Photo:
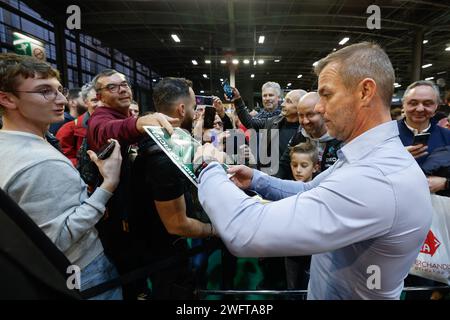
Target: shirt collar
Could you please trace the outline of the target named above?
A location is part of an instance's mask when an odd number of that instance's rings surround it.
[[[365,132],[346,144],[337,152],[338,158],[350,162],[356,161],[361,159],[383,142],[399,135],[397,121],[388,121],[390,122],[383,123]]]
[[[406,119],[403,120],[406,127],[415,135],[420,134],[418,133],[428,132],[429,128],[430,130],[431,124],[431,120],[428,127],[420,132],[416,129],[412,127],[407,124]]]

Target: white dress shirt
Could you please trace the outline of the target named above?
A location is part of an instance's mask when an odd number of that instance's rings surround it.
[[[221,167],[216,163],[211,164],[200,174],[199,197],[201,203],[224,242],[232,253],[238,256],[255,257],[312,255],[308,299],[399,299],[403,286],[403,281],[418,254],[430,226],[432,214],[432,208],[427,180],[414,159],[405,149],[398,136],[397,122],[391,121],[380,125],[364,133],[342,147],[338,153],[339,161],[308,183],[281,180],[254,170],[251,188],[273,203],[262,204],[248,196],[230,181]]]

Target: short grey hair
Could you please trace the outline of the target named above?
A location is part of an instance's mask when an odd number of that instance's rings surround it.
[[[93,78],[91,82],[92,82],[96,91],[100,91],[99,80],[104,77],[108,77],[115,74],[123,74],[114,69],[105,69],[99,73]]]
[[[82,86],[80,94],[83,101],[86,101],[89,94],[92,90],[96,91],[95,90],[94,84],[92,82],[88,82],[90,83],[87,83]]]
[[[435,99],[436,104],[439,104],[440,102],[440,92],[438,86],[436,86],[433,82],[425,80],[420,80],[412,83],[407,87],[403,95],[402,100],[403,101],[404,101],[406,97],[407,97],[411,90],[419,86],[426,86],[431,87],[434,91],[436,95],[436,101]]]
[[[278,97],[282,98],[282,91],[280,85],[276,82],[267,82],[263,84],[262,87],[261,91],[263,91],[268,88],[270,88],[274,89],[278,93]]]
[[[359,82],[366,78],[370,78],[374,80],[379,89],[378,93],[386,108],[390,108],[392,97],[394,90],[395,73],[391,62],[388,56],[385,52],[378,44],[370,42],[361,42],[343,48],[330,54],[318,62],[314,70],[318,77],[320,73],[329,63],[338,63],[340,67],[338,71],[344,85],[348,89],[354,89]]]

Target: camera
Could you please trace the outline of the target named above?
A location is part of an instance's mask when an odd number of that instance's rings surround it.
[[[196,104],[199,105],[212,106],[213,104],[213,97],[209,96],[205,96],[197,95],[195,96],[196,100]]]

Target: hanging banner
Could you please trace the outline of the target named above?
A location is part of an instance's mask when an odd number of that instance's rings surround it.
[[[46,55],[44,45],[41,41],[36,40],[27,36],[17,32],[13,32],[13,44],[15,48],[15,53],[22,55],[32,56],[40,60],[45,61],[46,59]]]

